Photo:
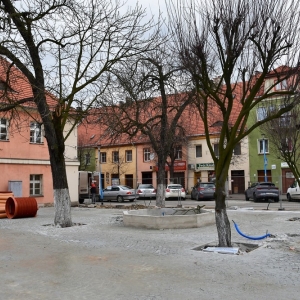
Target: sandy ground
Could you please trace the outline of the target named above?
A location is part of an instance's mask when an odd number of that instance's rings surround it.
[[[122,220],[122,209],[72,208],[73,222],[82,225],[63,229],[52,226],[54,215],[53,207],[39,208],[37,217],[24,219],[0,219],[0,270],[1,286],[0,299],[136,299],[140,300],[167,299],[288,299],[299,299],[300,261],[300,213],[285,211],[262,211],[228,210],[229,220],[234,220],[245,234],[253,236],[263,235],[268,231],[273,236],[263,240],[255,241],[244,238],[236,232],[232,223],[232,242],[256,244],[258,248],[248,253],[241,248],[238,255],[213,253],[193,250],[209,243],[217,243],[217,234],[215,225],[198,228],[184,229],[150,230],[124,227]]]

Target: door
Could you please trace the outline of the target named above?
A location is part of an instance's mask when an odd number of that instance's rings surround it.
[[[282,193],[286,193],[288,188],[294,183],[295,179],[293,173],[288,169],[283,169],[282,172]]]
[[[153,184],[152,181],[152,172],[142,172],[142,183],[145,184]]]
[[[244,170],[234,170],[232,171],[231,171],[232,189],[232,193],[235,194],[239,194],[237,193],[243,194],[245,190],[245,181]]]
[[[265,182],[264,170],[259,170],[257,171],[258,177],[258,182]],[[271,170],[266,170],[267,176],[267,182],[272,182],[272,179]]]
[[[103,198],[104,200],[108,200],[112,199],[112,186],[107,186],[103,191]]]
[[[133,188],[133,175],[126,174],[125,177],[125,185],[129,186],[129,187]]]
[[[110,200],[114,200],[118,198],[116,197],[120,194],[119,190],[120,192],[120,188],[117,186],[112,186],[112,188],[110,194]]]

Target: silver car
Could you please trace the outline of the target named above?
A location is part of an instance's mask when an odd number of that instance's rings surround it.
[[[132,189],[131,187],[124,185],[113,185],[111,186],[107,186],[103,191],[103,200],[107,201],[108,200],[117,200],[118,202],[122,202],[126,200],[133,201],[138,198],[138,194],[137,196],[135,189]]]
[[[143,198],[156,198],[156,190],[152,184],[139,184],[137,190],[137,194],[138,194],[140,199]]]

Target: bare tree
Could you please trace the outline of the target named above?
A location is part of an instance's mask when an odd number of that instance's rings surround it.
[[[179,93],[186,90],[189,84],[181,66],[172,55],[172,51],[166,37],[165,42],[152,51],[141,55],[135,59],[129,60],[120,67],[115,70],[116,85],[113,89],[109,90],[109,95],[101,105],[108,108],[103,114],[103,120],[114,132],[115,136],[126,133],[130,138],[139,135],[147,138],[156,154],[157,164],[158,169],[157,174],[157,190],[156,205],[160,207],[165,207],[165,166],[167,159],[170,154],[178,136],[177,132],[180,125],[180,119],[184,110],[193,100],[190,93]]]
[[[274,119],[262,125],[261,129],[262,133],[267,135],[269,142],[269,146],[277,158],[282,160],[287,163],[295,178],[300,185],[300,168],[299,170],[300,161],[300,106],[298,105],[288,112],[282,115],[280,118]],[[267,114],[273,113],[274,107],[269,107]]]
[[[54,192],[55,214],[54,221],[55,225],[63,227],[72,226],[70,199],[66,175],[64,154],[65,146],[64,142],[68,135],[64,136],[64,127],[71,117],[74,128],[81,119],[84,112],[89,109],[106,88],[110,81],[109,72],[115,64],[136,54],[146,52],[155,46],[154,40],[145,39],[145,34],[151,30],[154,35],[151,21],[143,22],[145,11],[139,6],[127,10],[120,1],[113,2],[106,0],[79,1],[73,0],[30,0],[26,1],[0,0],[1,37],[0,46],[0,54],[20,70],[26,77],[32,89],[32,98],[41,117],[49,150]],[[56,100],[56,107],[53,111],[46,100],[46,90],[52,94]],[[12,108],[25,102],[26,98],[22,103],[15,102],[8,102],[2,105],[2,109]],[[74,112],[72,107],[76,106],[82,109]],[[6,71],[9,75],[10,65]],[[8,75],[7,82],[11,79]]]
[[[206,140],[215,165],[216,183],[215,207],[216,223],[218,234],[219,246],[231,246],[231,232],[225,204],[225,184],[231,159],[235,145],[256,128],[264,123],[289,111],[299,102],[298,86],[299,80],[299,1],[266,0],[205,0],[201,1],[169,0],[168,5],[170,24],[176,38],[177,52],[182,62],[191,75],[191,79],[197,93],[198,111],[205,128]],[[275,101],[280,98],[281,108],[253,125],[248,122],[249,112],[259,105],[263,105],[268,101]],[[222,125],[219,134],[219,156],[215,155],[210,136],[211,126],[217,122]],[[276,90],[276,85],[288,80],[288,86],[283,90]],[[267,75],[272,72],[275,79],[267,84]]]

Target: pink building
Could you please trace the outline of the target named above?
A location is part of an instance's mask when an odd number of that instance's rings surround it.
[[[12,191],[16,197],[35,197],[39,204],[46,203],[53,203],[53,196],[52,179],[47,142],[43,135],[43,125],[33,102],[27,102],[24,106],[8,112],[0,111],[0,191]],[[3,103],[2,108],[9,104],[9,99],[15,101],[32,98],[32,94],[30,85],[20,71],[15,68],[11,69],[10,80],[8,86],[6,78],[7,62],[0,58],[0,103]],[[66,164],[71,200],[73,202],[78,202],[78,197],[77,189],[78,185],[78,169],[77,148],[77,131],[71,134],[66,143]],[[49,97],[49,104],[56,104],[55,99]]]

